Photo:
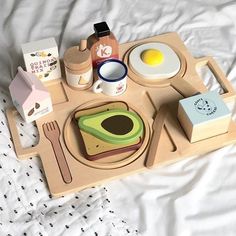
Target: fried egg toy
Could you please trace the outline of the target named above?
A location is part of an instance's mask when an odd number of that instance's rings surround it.
[[[146,79],[156,80],[157,79],[166,79],[170,78],[174,76],[179,72],[181,65],[179,58],[172,48],[167,45],[163,43],[147,43],[136,47],[132,50],[129,56],[129,63],[132,70],[138,75]]]

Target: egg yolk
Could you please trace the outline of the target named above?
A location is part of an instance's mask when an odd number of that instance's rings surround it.
[[[148,49],[144,51],[141,54],[141,58],[144,63],[151,66],[155,66],[161,64],[163,62],[164,58],[164,56],[162,52],[156,49]]]

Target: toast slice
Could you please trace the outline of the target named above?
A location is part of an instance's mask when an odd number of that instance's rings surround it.
[[[135,140],[127,144],[118,144],[110,143],[96,137],[89,133],[82,130],[78,127],[83,141],[84,151],[85,158],[92,161],[102,158],[122,153],[130,151],[139,149],[142,144],[142,136],[138,137],[137,140]],[[100,112],[106,111],[114,109],[122,109],[127,111],[129,109],[128,105],[124,102],[118,101],[119,102],[114,102],[106,103],[106,104],[95,107],[90,108],[77,111],[74,116],[74,117],[77,123],[79,121],[78,120],[81,116],[88,115],[96,114]]]

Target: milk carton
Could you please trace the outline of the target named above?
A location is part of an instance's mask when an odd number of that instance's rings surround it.
[[[52,103],[51,99],[50,94],[47,89],[39,79],[33,74],[26,72],[20,67],[18,67],[18,72],[15,77],[11,83],[9,87],[10,92],[14,105],[22,117],[26,122],[31,122],[47,114],[52,111]]]

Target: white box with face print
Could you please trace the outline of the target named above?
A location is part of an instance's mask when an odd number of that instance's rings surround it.
[[[178,118],[190,142],[194,142],[215,136],[220,134],[227,133],[228,129],[231,119],[231,113],[219,94],[216,92],[213,91],[197,95],[183,99],[179,101],[178,114]]]
[[[42,82],[60,78],[61,76],[61,71],[59,59],[58,50],[56,42],[54,38],[47,38],[49,39],[45,39],[33,42],[30,42],[22,45],[22,50],[26,68],[27,72],[29,72],[35,74]]]

